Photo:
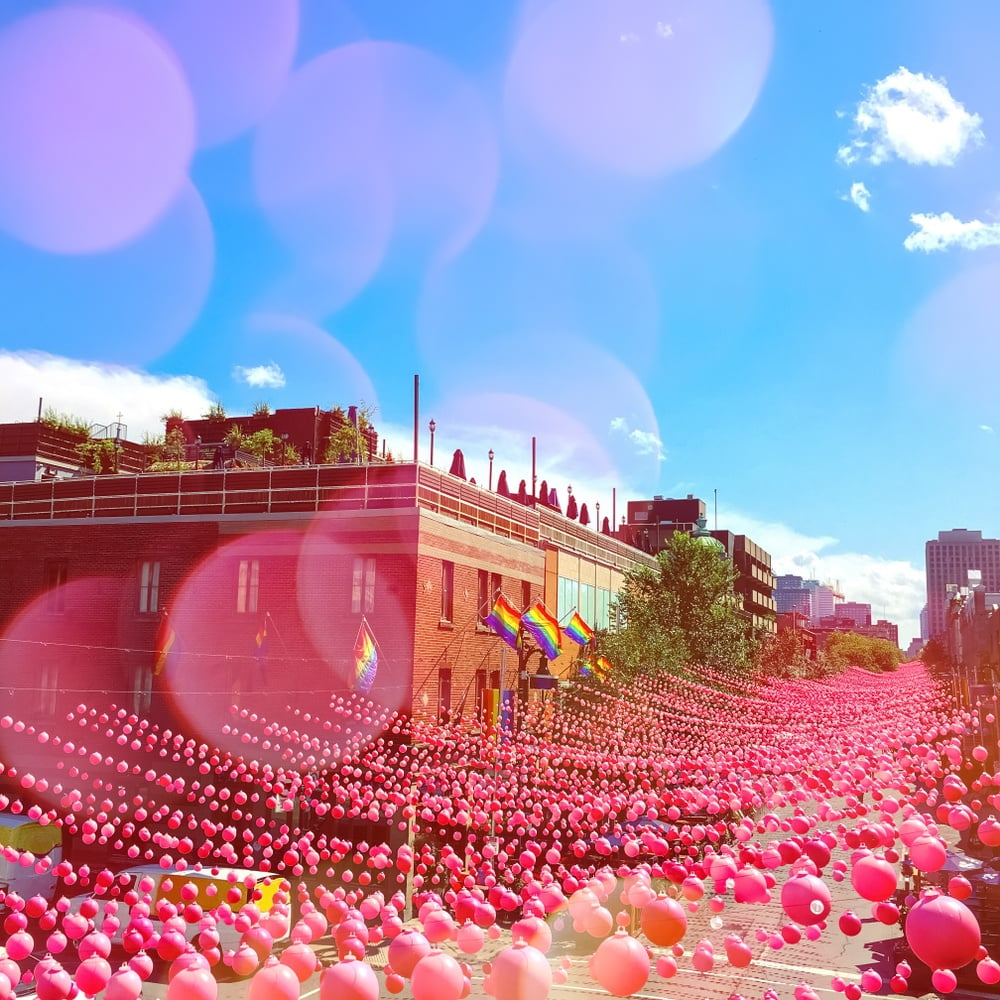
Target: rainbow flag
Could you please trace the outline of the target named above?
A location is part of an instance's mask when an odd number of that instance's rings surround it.
[[[152,672],[155,677],[161,675],[179,651],[180,646],[176,631],[170,622],[168,614],[164,609],[158,629],[154,645],[154,659]]]
[[[603,683],[606,679],[608,674],[611,670],[612,666],[606,657],[591,654],[587,661],[581,665],[580,670],[581,675],[586,677],[593,676]]]
[[[561,643],[558,621],[547,611],[541,601],[537,601],[521,615],[521,623],[525,630],[529,632],[536,641],[548,659],[554,659],[559,656]]]
[[[374,637],[365,619],[363,619],[354,648],[354,655],[355,667],[352,688],[361,693],[367,694],[372,688],[378,668],[378,655]]]
[[[501,593],[497,597],[490,613],[485,617],[484,622],[506,643],[514,649],[520,648],[519,629],[521,617],[516,610]]]
[[[563,627],[563,631],[566,636],[576,643],[582,646],[588,645],[592,640],[594,636],[594,631],[575,610],[568,623]]]
[[[255,639],[254,655],[259,663],[267,653],[268,643],[267,622],[266,619],[256,634]]]

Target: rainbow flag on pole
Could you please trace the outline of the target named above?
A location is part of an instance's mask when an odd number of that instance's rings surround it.
[[[563,627],[563,631],[566,636],[576,643],[582,646],[589,645],[594,636],[594,631],[576,611],[574,611],[568,623]]]
[[[485,624],[495,632],[511,648],[518,649],[520,645],[519,636],[519,625],[522,617],[500,592],[497,597],[491,611],[484,619]]]
[[[364,617],[353,649],[355,665],[352,688],[360,693],[367,694],[372,688],[378,668],[378,653],[374,637]]]
[[[550,614],[539,599],[521,615],[521,623],[525,630],[529,632],[536,641],[548,659],[554,659],[559,656],[561,644],[559,624],[557,620]]]
[[[179,651],[180,646],[177,634],[169,619],[168,612],[164,609],[155,639],[154,658],[152,672],[155,677],[161,675]]]

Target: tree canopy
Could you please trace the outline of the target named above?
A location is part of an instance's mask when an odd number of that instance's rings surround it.
[[[657,569],[642,567],[628,571],[612,606],[613,627],[599,635],[599,648],[619,670],[629,673],[675,672],[687,665],[698,664],[721,670],[739,670],[749,666],[755,647],[733,586],[737,575],[731,561],[716,546],[677,531],[657,557]]]

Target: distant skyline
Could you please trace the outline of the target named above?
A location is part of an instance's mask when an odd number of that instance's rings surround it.
[[[775,569],[838,582],[845,596],[898,623],[903,644],[919,631],[925,541],[954,526],[1000,534],[992,500],[1000,485],[1000,402],[992,382],[1000,355],[1000,189],[997,184],[1000,84],[991,45],[1000,32],[1000,7],[982,0],[943,11],[929,0],[821,7],[750,0],[528,0],[481,5],[445,0],[408,5],[312,0],[121,0],[94,6],[14,0],[0,10],[0,420],[33,420],[38,400],[103,424],[121,412],[133,438],[157,429],[168,408],[199,416],[216,399],[236,414],[263,398],[273,407],[369,403],[392,450],[409,457],[412,374],[422,375],[421,421],[436,418],[436,465],[462,446],[472,475],[484,482],[488,449],[516,482],[529,467],[530,436],[539,438],[539,477],[602,506],[657,494],[683,496],[719,497],[719,526],[749,534],[773,554]]]

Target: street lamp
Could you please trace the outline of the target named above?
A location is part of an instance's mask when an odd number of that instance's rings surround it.
[[[436,422],[433,418],[429,421],[430,441],[430,465],[433,466],[434,462],[434,443],[436,426]]]
[[[596,501],[595,505],[596,513],[596,529],[599,534],[601,530],[600,513],[600,503]]]
[[[495,455],[493,449],[490,449],[488,453],[489,465],[489,469],[488,490],[492,492],[493,467],[493,463]]]
[[[200,467],[200,451],[202,440],[200,435],[196,437],[196,440],[195,471],[198,471]]]
[[[282,433],[280,437],[281,437],[282,446],[281,459],[281,464],[283,467],[286,463],[286,454],[288,435],[287,433]]]

